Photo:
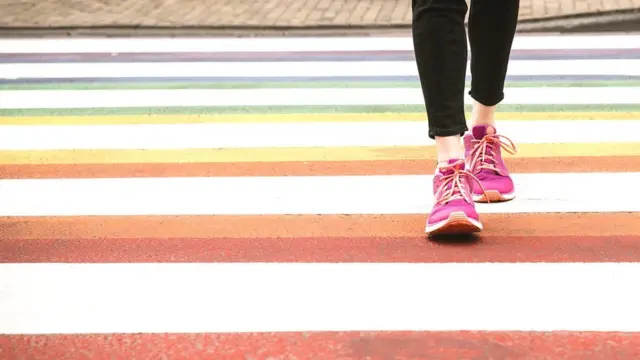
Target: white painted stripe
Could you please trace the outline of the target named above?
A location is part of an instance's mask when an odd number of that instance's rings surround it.
[[[399,175],[395,176],[351,176],[171,178],[0,180],[0,216],[114,215],[235,214],[412,214],[429,213],[433,203],[431,175]],[[612,190],[631,188],[640,182],[640,173],[560,173],[556,174],[514,174],[518,196],[511,202],[476,205],[480,213],[586,212],[617,212],[640,211],[640,191],[628,191],[612,196]]]
[[[399,121],[360,123],[249,123],[203,124],[141,125],[43,126],[0,126],[0,150],[106,149],[165,149],[210,148],[313,147],[349,146],[410,146],[433,145],[434,141],[427,136],[429,125],[425,122]],[[592,120],[584,122],[559,121],[532,121],[500,122],[499,131],[517,143],[572,143],[633,142],[638,141],[640,132],[640,120]]]
[[[311,105],[325,106],[346,105],[423,105],[424,99],[420,88],[344,88],[340,89],[328,88],[288,88],[286,89],[205,89],[151,90],[32,90],[0,91],[0,109],[68,108],[151,107],[186,106],[250,106]],[[582,88],[561,87],[541,88],[506,88],[503,104],[636,104],[640,98],[640,87],[608,87],[606,91],[601,88]],[[464,102],[471,105],[471,98],[465,89]]]
[[[93,38],[35,39],[0,39],[0,53],[85,53],[108,52],[114,53],[131,52],[135,53],[152,52],[267,52],[290,51],[342,51],[413,50],[413,43],[411,37],[404,36],[400,37],[303,37],[241,38],[122,38],[97,39]],[[635,34],[597,35],[531,35],[517,34],[514,40],[513,49],[599,49],[603,48],[614,49],[628,49],[640,47],[640,35]]]
[[[146,333],[186,333],[324,331],[448,331],[452,330],[505,331],[640,331],[639,288],[633,285],[640,276],[640,263],[468,264],[257,264],[0,264],[0,288],[5,296],[0,297],[0,334]]]
[[[175,62],[155,63],[84,63],[0,64],[0,78],[10,79],[31,78],[69,78],[98,77],[102,78],[157,77],[315,77],[356,76],[418,76],[416,65],[414,61],[371,61],[343,62],[333,61],[331,62],[220,62],[184,63]],[[510,61],[507,75],[529,75],[533,76],[554,75],[640,75],[640,60],[603,60],[547,60],[543,61],[521,60]],[[466,71],[470,71],[468,62]]]

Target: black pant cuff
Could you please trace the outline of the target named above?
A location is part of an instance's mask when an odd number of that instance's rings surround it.
[[[458,135],[463,136],[466,131],[468,131],[468,128],[465,123],[464,125],[447,128],[430,128],[428,135],[431,139],[435,139],[436,136],[441,137],[445,137]]]
[[[469,95],[475,100],[481,104],[487,106],[494,106],[500,103],[504,98],[504,92],[499,93],[495,94],[479,94],[470,89]]]

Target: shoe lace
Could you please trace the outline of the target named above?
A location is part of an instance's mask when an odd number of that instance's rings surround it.
[[[515,144],[506,136],[495,134],[489,134],[491,135],[486,135],[480,140],[470,140],[474,145],[470,155],[471,160],[470,164],[472,171],[476,172],[485,169],[494,171],[501,175],[504,175],[500,169],[496,166],[497,162],[494,157],[498,146],[513,155],[516,154],[517,150]]]
[[[441,178],[441,183],[436,192],[435,196],[437,204],[442,205],[447,203],[453,200],[460,199],[471,201],[469,194],[465,194],[460,190],[462,186],[462,179],[467,176],[478,184],[486,197],[486,192],[480,180],[474,176],[471,172],[458,168],[465,162],[460,161],[445,167],[442,169],[452,168],[453,174],[445,175]]]

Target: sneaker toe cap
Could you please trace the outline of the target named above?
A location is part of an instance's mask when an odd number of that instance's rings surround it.
[[[510,177],[500,176],[491,176],[480,179],[484,190],[488,190],[497,191],[503,194],[510,193],[514,192],[514,185],[513,181]],[[474,184],[474,194],[482,194],[482,188],[478,184]]]
[[[433,224],[443,221],[447,220],[452,213],[462,212],[469,218],[475,220],[479,220],[479,216],[475,209],[473,205],[463,200],[454,200],[447,204],[442,206],[434,206],[429,216],[428,223]]]

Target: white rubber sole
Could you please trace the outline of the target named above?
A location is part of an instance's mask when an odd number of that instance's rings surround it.
[[[503,202],[512,200],[516,197],[515,192],[503,194],[496,190],[486,190],[486,194],[476,195],[474,194],[472,197],[474,201],[478,203],[499,202]]]
[[[482,224],[478,221],[470,218],[463,212],[452,212],[446,220],[441,221],[435,224],[426,226],[425,231],[428,235],[444,235],[465,234],[469,234],[479,232],[483,230]]]

